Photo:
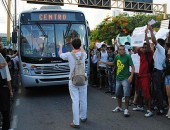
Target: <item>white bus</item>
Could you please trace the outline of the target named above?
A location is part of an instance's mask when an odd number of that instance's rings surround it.
[[[69,71],[68,61],[65,61],[60,58],[59,59],[57,46],[58,42],[63,43],[63,52],[67,52],[72,50],[71,42],[74,37],[79,37],[84,45],[84,49],[88,52],[89,40],[89,34],[90,30],[87,22],[83,13],[79,11],[76,11],[59,9],[57,10],[39,10],[25,11],[20,14],[19,21],[18,44],[19,59],[21,83],[22,86],[27,88],[30,87],[51,86],[55,86],[68,83],[68,79]],[[90,64],[89,60],[90,60],[89,56],[86,62],[86,71],[88,75],[89,73]]]

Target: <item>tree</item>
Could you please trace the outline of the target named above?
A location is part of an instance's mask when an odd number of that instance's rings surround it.
[[[91,34],[90,39],[93,44],[98,38],[99,41],[103,41],[109,45],[113,44],[112,43],[111,40],[117,36],[119,33],[121,36],[130,35],[136,27],[139,27],[147,25],[148,21],[149,21],[152,19],[156,20],[156,23],[152,26],[157,30],[158,30],[160,26],[160,22],[163,18],[163,14],[155,15],[138,14],[131,16],[130,16],[127,14],[122,14],[122,15],[115,17],[111,17],[107,16],[95,29],[91,31]]]

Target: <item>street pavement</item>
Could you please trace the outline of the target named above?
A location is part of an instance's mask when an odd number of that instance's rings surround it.
[[[11,126],[14,130],[74,130],[69,125],[72,121],[72,114],[71,101],[69,93],[67,87],[58,87],[52,88],[37,88],[29,90],[19,89],[18,94],[16,97],[13,107]],[[105,93],[105,89],[101,90],[97,88],[88,87],[88,119],[86,123],[80,123],[80,130],[170,130],[170,121],[164,116],[159,116],[155,115],[149,118],[144,117],[145,112],[140,112],[132,111],[132,106],[129,107],[130,113],[130,117],[127,118],[123,116],[123,112],[117,113],[113,113],[112,111],[117,105],[116,99],[111,99],[112,95]]]

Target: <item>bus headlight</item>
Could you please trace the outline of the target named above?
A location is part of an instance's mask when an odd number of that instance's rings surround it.
[[[29,75],[30,74],[28,69],[26,68],[23,69],[23,74],[25,75]]]

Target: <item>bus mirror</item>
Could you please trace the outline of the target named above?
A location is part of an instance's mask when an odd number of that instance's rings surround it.
[[[17,32],[12,32],[12,43],[17,43]]]
[[[88,27],[87,28],[89,37],[90,35],[90,28]]]

